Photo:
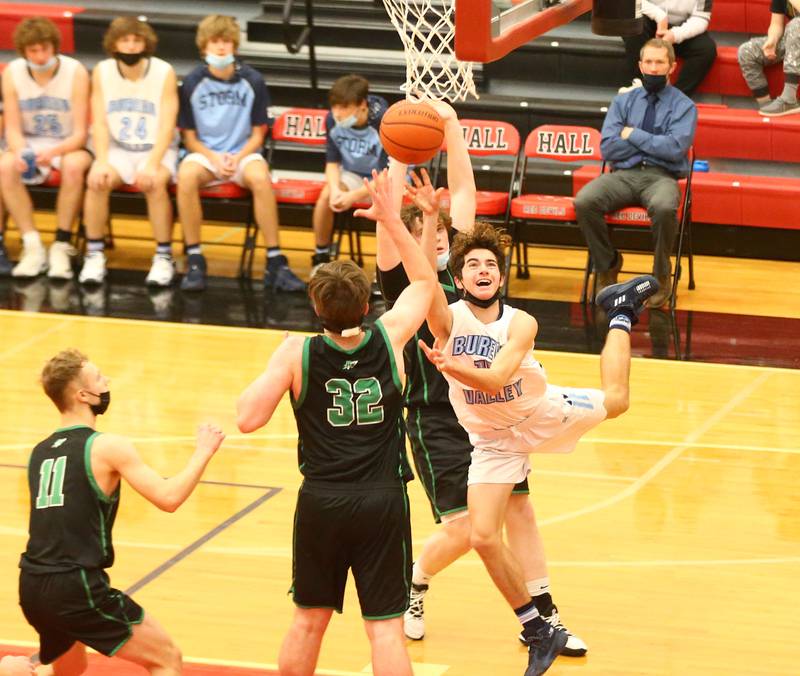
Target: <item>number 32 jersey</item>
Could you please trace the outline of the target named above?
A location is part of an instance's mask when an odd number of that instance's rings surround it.
[[[98,64],[107,123],[111,139],[119,146],[132,152],[151,151],[156,141],[165,80],[172,67],[166,62],[156,57],[150,57],[147,62],[144,76],[135,81],[123,77],[115,59],[106,59]]]
[[[28,543],[20,563],[21,568],[34,573],[64,572],[80,568],[87,569],[109,568],[113,563],[114,557],[111,534],[119,503],[119,485],[111,497],[102,492],[96,483],[91,467],[91,446],[98,433],[85,425],[58,429],[34,448],[28,465],[28,480],[31,499]]]
[[[60,139],[66,138],[73,133],[73,119],[72,100],[75,72],[82,67],[78,61],[68,56],[58,55],[58,67],[51,79],[42,87],[32,76],[24,58],[18,58],[12,61],[8,67],[19,103],[23,134],[30,137],[40,137]]]
[[[406,472],[405,441],[401,418],[403,402],[402,388],[391,345],[382,325],[379,320],[355,349],[344,350],[328,337],[320,335],[306,339],[303,348],[303,381],[300,396],[292,400],[298,431],[298,460],[301,472],[308,480],[360,485],[365,487],[383,484],[396,485]]]

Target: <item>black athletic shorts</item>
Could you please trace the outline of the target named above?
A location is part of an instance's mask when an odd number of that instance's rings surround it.
[[[79,570],[49,574],[34,574],[21,570],[19,585],[20,605],[27,621],[38,632],[40,639],[40,659],[43,664],[49,664],[69,650],[76,641],[84,644],[107,656],[112,656],[131,638],[133,625],[141,623],[144,618],[144,610],[124,593],[110,587],[108,575],[102,570]]]
[[[417,474],[423,485],[431,506],[435,521],[440,524],[442,516],[467,510],[467,481],[472,449],[467,433],[459,423],[452,408],[446,405],[409,408],[406,421],[407,430]],[[514,486],[513,493],[529,494],[528,478]]]
[[[383,620],[403,615],[407,608],[411,578],[411,535],[408,500],[404,483],[369,487],[305,481],[299,492],[295,516],[292,591],[295,604],[303,608],[332,608],[341,614],[348,571],[352,570],[364,620]]]

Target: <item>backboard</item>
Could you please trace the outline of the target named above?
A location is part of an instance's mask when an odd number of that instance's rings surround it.
[[[534,38],[591,10],[592,0],[504,0],[456,0],[455,23],[455,56],[462,61],[490,62],[498,59]]]

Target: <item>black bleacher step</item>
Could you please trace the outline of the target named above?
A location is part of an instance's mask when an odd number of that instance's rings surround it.
[[[158,12],[147,15],[148,22],[154,29],[158,38],[157,56],[169,61],[175,58],[185,59],[198,53],[195,41],[197,26],[204,17],[200,15],[177,13]],[[91,50],[98,53],[102,52],[103,37],[111,21],[121,15],[119,10],[91,8],[74,15],[73,23],[76,45],[79,45],[81,50]]]
[[[620,86],[625,76],[624,50],[619,46],[602,43],[595,44],[585,42],[579,38],[556,39],[552,38],[540,38],[519,48],[497,61],[485,64],[484,68],[489,79],[497,78],[508,79],[518,78],[520,73],[527,73],[530,80],[571,84],[583,84],[590,82],[597,85]]]
[[[387,15],[383,3],[379,0],[313,0],[313,12],[314,20],[325,18],[345,18],[359,20],[387,19]],[[278,11],[281,15],[287,0],[265,0],[260,3],[263,13]],[[305,3],[299,0],[293,4],[292,18],[305,19]]]
[[[353,18],[341,16],[323,17],[315,16],[314,39],[316,45],[362,48],[402,50],[402,44],[398,35],[384,12],[382,17],[370,18]],[[269,10],[247,22],[247,34],[249,42],[284,43],[285,37],[281,11]],[[298,28],[304,24],[297,23]]]

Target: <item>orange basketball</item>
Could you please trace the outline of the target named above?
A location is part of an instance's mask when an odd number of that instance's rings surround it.
[[[436,111],[430,106],[424,103],[414,103],[407,101],[400,101],[391,106],[384,115],[380,127],[380,136],[383,147],[390,156],[406,164],[420,164],[426,162],[435,155],[440,148],[444,138],[444,122]]]

